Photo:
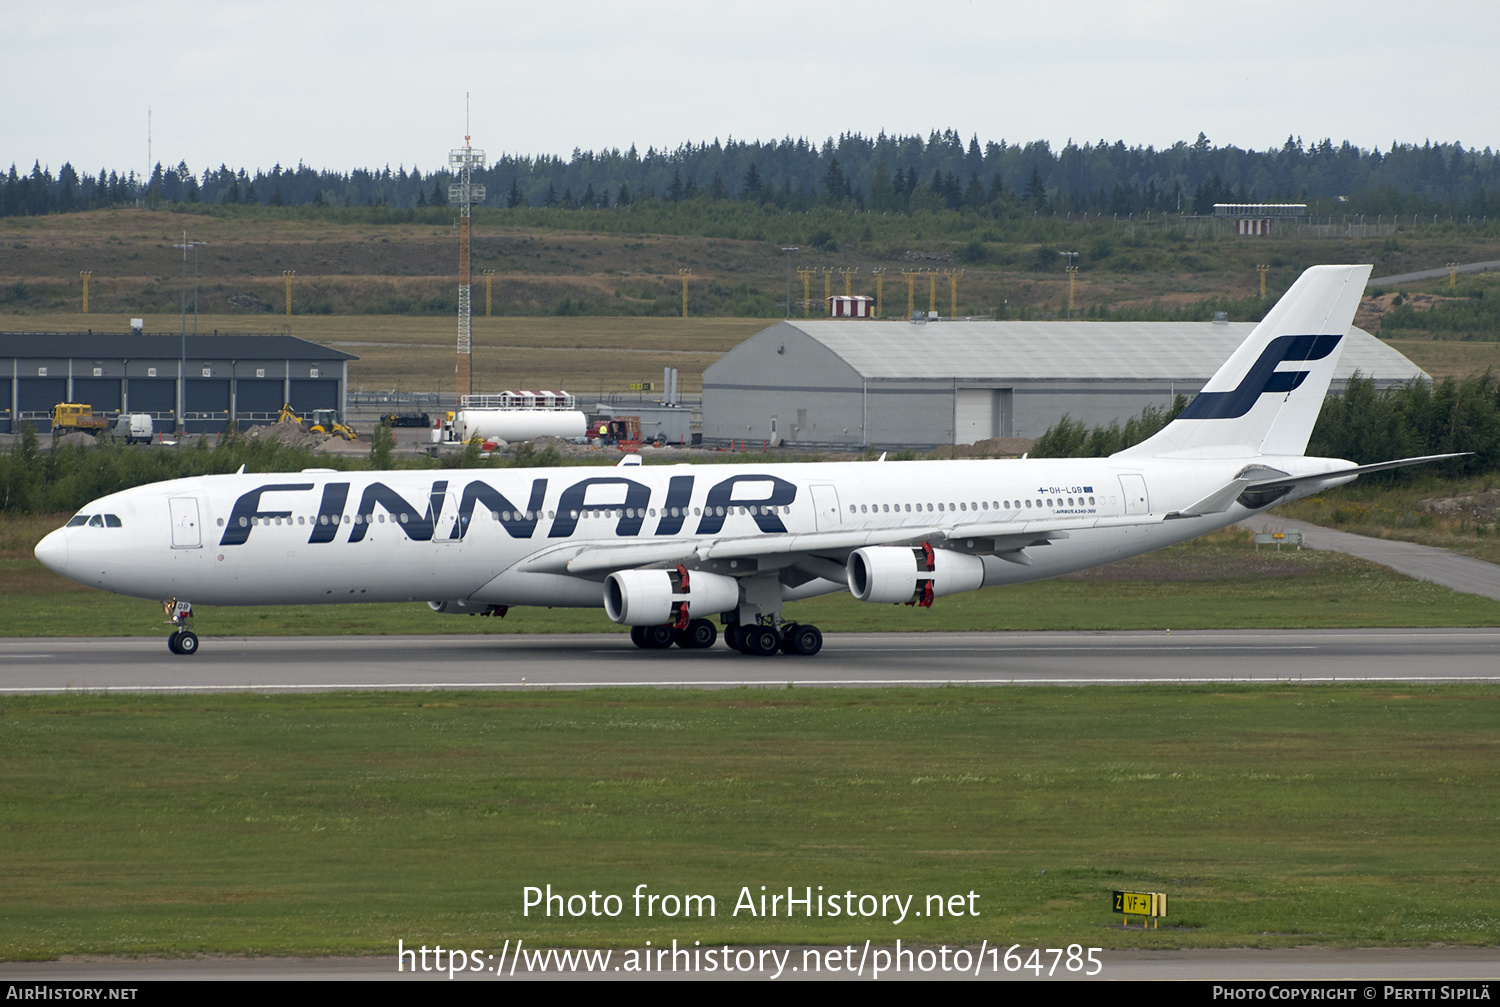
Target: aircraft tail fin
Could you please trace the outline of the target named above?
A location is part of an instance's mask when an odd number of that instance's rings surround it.
[[[1150,456],[1222,448],[1236,448],[1263,455],[1303,455],[1372,268],[1368,265],[1319,265],[1307,269],[1177,418],[1151,438],[1118,454],[1122,456]]]

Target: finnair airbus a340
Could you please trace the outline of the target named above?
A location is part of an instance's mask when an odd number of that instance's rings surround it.
[[[1107,458],[641,467],[635,455],[611,471],[575,469],[213,475],[141,486],[99,499],[40,542],[35,555],[48,567],[83,584],[126,595],[164,599],[176,628],[167,642],[174,653],[195,654],[199,641],[187,626],[193,603],[231,605],[428,601],[437,612],[502,614],[511,606],[602,607],[642,648],[709,647],[719,635],[711,616],[721,619],[729,645],[747,654],[815,654],[823,643],[817,627],[782,620],[784,602],[844,590],[870,603],[929,605],[946,594],[1053,577],[1161,548],[1231,524],[1272,505],[1350,481],[1359,473],[1430,459],[1407,459],[1366,466],[1303,454],[1370,271],[1370,266],[1328,265],[1308,269],[1177,419],[1149,440]]]

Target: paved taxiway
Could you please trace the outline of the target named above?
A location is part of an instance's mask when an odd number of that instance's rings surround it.
[[[324,691],[346,689],[492,689],[601,687],[874,686],[966,684],[1117,684],[1274,681],[1500,681],[1500,628],[1056,633],[829,634],[823,652],[814,658],[741,656],[720,643],[706,651],[641,651],[620,634],[257,638],[203,638],[201,652],[192,658],[169,655],[163,638],[45,638],[0,640],[0,693],[17,694],[71,691]]]

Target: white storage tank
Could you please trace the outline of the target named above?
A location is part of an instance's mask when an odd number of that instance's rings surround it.
[[[454,431],[456,441],[467,441],[475,437],[483,441],[492,440],[508,442],[528,441],[541,436],[553,436],[563,438],[582,438],[586,435],[587,420],[583,411],[555,409],[471,409],[460,410],[455,416]]]

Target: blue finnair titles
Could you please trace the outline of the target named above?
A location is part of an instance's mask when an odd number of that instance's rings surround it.
[[[593,469],[512,470],[441,475],[418,471],[205,476],[138,487],[96,500],[37,546],[36,555],[49,568],[95,588],[166,602],[176,629],[167,640],[173,653],[196,653],[198,639],[186,626],[194,603],[235,605],[426,601],[438,612],[502,614],[516,606],[601,607],[643,648],[707,648],[722,631],[732,648],[748,655],[813,654],[823,645],[818,627],[784,618],[784,604],[820,594],[846,591],[865,603],[925,607],[949,593],[1043,579],[1126,558],[1227,526],[1270,505],[1352,480],[1361,472],[1425,459],[1409,459],[1368,466],[1303,454],[1368,273],[1369,266],[1319,266],[1307,271],[1217,372],[1187,411],[1148,441],[1104,459],[643,466],[633,455],[605,475]]]

